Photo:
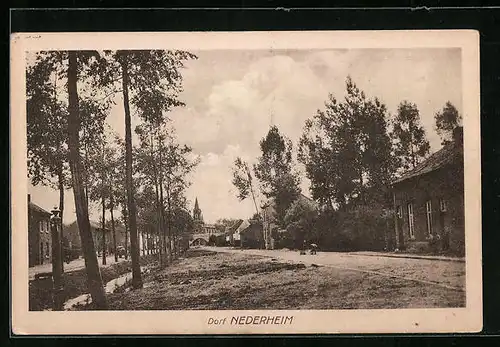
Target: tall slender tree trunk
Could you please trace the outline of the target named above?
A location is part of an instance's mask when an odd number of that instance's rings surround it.
[[[85,140],[84,145],[84,156],[83,175],[84,193],[85,197],[85,201],[87,205],[87,210],[89,206],[89,199],[88,188],[89,184],[88,179],[88,146],[87,141],[86,130],[84,127],[83,132]]]
[[[107,264],[106,259],[106,239],[105,220],[105,199],[104,194],[103,192],[102,199],[102,264],[105,265]]]
[[[102,264],[105,265],[107,264],[106,254],[107,248],[106,239],[105,216],[105,184],[106,186],[105,177],[105,170],[104,166],[105,160],[105,141],[103,138],[102,149],[102,180],[101,184],[102,190],[101,192],[102,196]]]
[[[113,209],[114,211],[114,200],[112,187],[110,184],[110,213],[112,230],[113,242],[113,249],[115,262],[118,262],[117,246],[116,237],[116,233]]]
[[[132,145],[131,122],[129,99],[128,90],[129,86],[128,65],[127,58],[125,53],[121,62],[122,72],[122,85],[125,116],[125,134],[126,156],[126,182],[130,232],[131,246],[132,272],[132,285],[134,289],[142,288],[143,285],[140,267],[140,255],[136,216],[136,207],[134,199],[134,188],[132,174],[132,162]]]
[[[60,265],[61,260],[60,245],[60,223],[56,222],[52,220],[50,224],[52,245],[52,265],[53,287],[53,306],[54,310],[63,310],[63,276]]]
[[[125,258],[127,261],[128,257],[129,250],[128,243],[128,235],[129,231],[128,224],[128,215],[126,207],[123,210],[124,217],[125,231]]]
[[[165,220],[164,194],[163,179],[162,156],[163,147],[161,138],[158,135],[158,149],[159,157],[158,161],[159,165],[159,182],[160,204],[160,222],[162,230],[162,247],[165,256],[168,262],[172,261],[171,260],[170,241],[167,237],[167,233],[164,227],[166,219]]]
[[[69,106],[68,127],[68,145],[70,152],[70,163],[77,220],[85,262],[88,286],[93,302],[98,309],[106,309],[107,305],[106,298],[103,286],[93,240],[90,227],[88,208],[85,199],[85,193],[83,188],[81,175],[82,171],[79,147],[79,129],[80,127],[77,82],[77,55],[76,51],[69,51],[68,78],[68,102]]]
[[[163,258],[164,253],[162,251],[162,244],[160,235],[162,235],[163,226],[162,225],[161,210],[161,206],[159,193],[158,182],[158,169],[156,163],[155,156],[154,141],[151,134],[150,139],[151,150],[153,161],[153,177],[155,188],[156,211],[157,215],[157,233],[158,237],[157,241],[157,245],[159,261],[160,266],[163,266],[165,261]]]
[[[60,264],[61,272],[64,273],[64,238],[64,231],[63,227],[64,227],[63,221],[64,205],[64,179],[62,169],[61,167],[58,174],[59,203],[59,208],[61,217],[60,224],[60,245],[61,251]]]
[[[171,192],[170,177],[168,177],[167,182],[167,205],[168,219],[167,223],[168,229],[168,243],[167,248],[170,258],[172,258],[172,242],[173,238],[172,227],[172,215],[171,196],[170,194]]]

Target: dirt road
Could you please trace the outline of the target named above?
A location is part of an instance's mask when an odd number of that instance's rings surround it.
[[[465,303],[465,293],[462,289],[464,274],[464,263],[437,261],[431,263],[427,260],[403,259],[362,256],[351,256],[335,253],[320,253],[316,256],[301,256],[296,252],[249,250],[238,250],[205,247],[190,249],[187,255],[170,266],[145,276],[143,289],[110,294],[107,299],[112,310],[215,310],[232,309],[236,310],[257,309],[345,309],[463,307]]]
[[[287,261],[326,266],[344,270],[357,271],[392,278],[398,278],[430,285],[438,286],[449,289],[465,290],[465,263],[435,260],[368,256],[350,253],[330,252],[319,252],[315,255],[300,255],[298,251],[249,249],[245,250],[222,247],[203,247],[203,249],[210,251],[252,255],[269,257]]]

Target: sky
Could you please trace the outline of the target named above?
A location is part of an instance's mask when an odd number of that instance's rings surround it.
[[[416,104],[420,112],[420,116],[433,152],[440,148],[440,140],[434,129],[434,116],[449,100],[462,112],[461,54],[460,49],[413,49],[289,50],[274,51],[266,50],[237,50],[193,51],[199,58],[188,62],[182,72],[184,90],[179,97],[187,106],[173,110],[170,114],[179,142],[191,146],[201,162],[189,178],[192,183],[186,194],[192,210],[196,196],[206,222],[211,224],[220,218],[249,218],[255,211],[252,200],[240,202],[237,198],[237,193],[231,182],[232,177],[231,168],[235,158],[239,156],[253,164],[259,155],[259,142],[273,124],[296,145],[302,132],[305,121],[314,116],[318,109],[323,109],[330,92],[339,100],[345,96],[345,81],[348,74],[368,97],[378,97],[387,107],[390,114],[395,115],[399,102],[407,100]],[[28,182],[32,201],[48,210],[59,204],[58,192],[49,188],[40,186],[34,187]],[[124,132],[123,99],[118,95],[106,122],[123,138]],[[76,219],[72,190],[67,192],[64,222],[69,223]],[[301,188],[305,195],[309,195],[309,182],[303,177]],[[97,206],[91,209],[91,219],[99,220],[100,216]],[[301,165],[297,164],[297,169],[302,170]]]

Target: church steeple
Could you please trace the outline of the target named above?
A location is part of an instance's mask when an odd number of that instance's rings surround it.
[[[202,212],[200,208],[198,203],[197,196],[195,200],[195,205],[193,211],[193,218],[195,222],[203,222]]]

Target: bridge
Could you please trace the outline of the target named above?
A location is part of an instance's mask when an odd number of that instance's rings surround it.
[[[222,236],[225,234],[223,233],[195,233],[194,235],[193,233],[190,242],[190,246],[201,245],[206,245],[209,243],[209,239],[211,235],[215,235],[217,237]]]

